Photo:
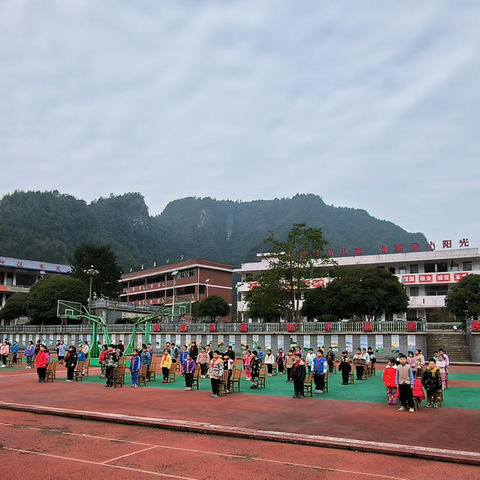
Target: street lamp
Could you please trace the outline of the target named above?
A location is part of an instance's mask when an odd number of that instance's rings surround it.
[[[89,305],[92,302],[93,278],[99,274],[99,271],[95,269],[93,265],[91,265],[89,270],[84,270],[84,272],[90,277],[89,286],[89,300],[88,298]]]
[[[172,307],[172,324],[174,321],[174,315],[175,299],[175,295],[176,277],[179,272],[176,270],[171,273],[171,274],[173,278],[173,282]]]
[[[208,298],[209,294],[208,292],[209,288],[210,279],[206,279],[205,281],[206,287],[206,295]]]

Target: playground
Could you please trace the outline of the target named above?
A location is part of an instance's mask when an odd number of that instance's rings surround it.
[[[397,408],[386,403],[385,392],[381,379],[382,366],[378,365],[375,377],[343,387],[338,373],[330,375],[328,392],[303,399],[292,399],[293,388],[282,375],[267,377],[265,389],[250,390],[248,382],[242,379],[240,392],[212,400],[209,379],[200,380],[200,390],[184,391],[185,384],[181,375],[177,375],[174,383],[162,384],[160,377],[137,389],[129,388],[128,373],[125,385],[106,391],[99,367],[91,367],[88,376],[74,383],[65,383],[65,369],[59,365],[55,381],[44,384],[36,384],[36,373],[20,365],[0,371],[0,387],[3,393],[0,407],[13,411],[92,420],[127,425],[143,426],[264,441],[334,448],[350,451],[400,455],[410,457],[480,465],[480,447],[477,442],[467,441],[477,437],[476,428],[480,421],[478,402],[480,391],[480,368],[472,366],[451,366],[449,388],[445,391],[443,407],[439,409],[427,409],[422,406],[413,414],[398,412]]]

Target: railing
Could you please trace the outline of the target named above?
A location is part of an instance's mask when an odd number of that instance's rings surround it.
[[[325,334],[350,333],[362,334],[366,333],[417,332],[425,332],[432,325],[439,324],[428,324],[423,321],[385,321],[381,322],[332,322],[284,323],[163,323],[154,323],[150,333],[154,334],[162,332],[195,333],[263,333],[280,334],[284,333]],[[52,333],[63,334],[92,333],[92,325],[82,324],[80,325],[30,325],[0,326],[0,332],[31,333]],[[108,329],[110,333],[132,332],[133,324],[109,324]]]

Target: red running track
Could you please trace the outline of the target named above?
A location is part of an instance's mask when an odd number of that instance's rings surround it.
[[[62,480],[73,480],[89,478],[114,478],[118,480],[138,480],[159,478],[191,480],[244,478],[257,480],[298,478],[340,480],[350,478],[374,480],[404,480],[416,478],[427,480],[473,479],[478,478],[478,467],[358,452],[291,444],[213,436],[195,433],[177,432],[135,426],[114,424],[4,410],[0,424],[1,447],[0,455],[2,479],[36,478]]]

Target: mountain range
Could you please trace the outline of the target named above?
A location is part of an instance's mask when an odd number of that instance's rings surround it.
[[[408,252],[412,243],[418,244],[420,252],[427,249],[427,239],[423,233],[410,233],[391,222],[374,218],[364,210],[326,205],[320,196],[309,194],[297,195],[291,198],[245,202],[191,197],[175,200],[169,203],[161,214],[151,217],[143,197],[139,192],[97,199],[89,204],[70,195],[52,191],[47,192],[17,191],[3,197],[0,203],[0,255],[17,258],[69,264],[77,247],[82,244],[109,245],[116,253],[118,261],[125,271],[151,267],[155,263],[161,265],[168,261],[174,263],[182,258],[201,258],[228,263],[238,267],[242,263],[256,260],[257,252],[266,252],[270,248],[262,241],[271,233],[283,240],[294,223],[306,223],[308,227],[321,228],[329,249],[334,250],[335,256],[339,256],[344,248],[347,255],[360,254],[379,254],[384,245],[390,254],[401,243]]]

